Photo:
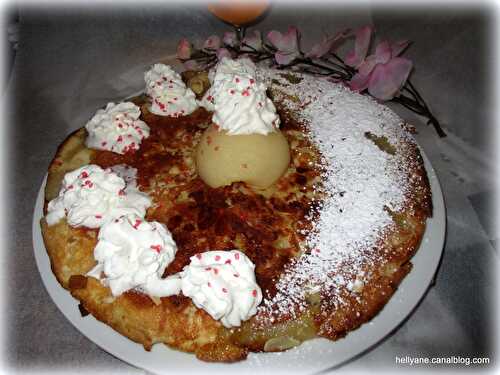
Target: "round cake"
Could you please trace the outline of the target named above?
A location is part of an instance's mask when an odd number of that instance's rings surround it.
[[[200,107],[188,114],[176,113],[174,117],[157,114],[151,96],[143,95],[130,100],[141,109],[136,120],[147,125],[148,133],[140,135],[137,142],[128,143],[123,153],[89,146],[89,129],[84,127],[70,135],[60,146],[49,168],[45,197],[44,217],[41,221],[42,233],[53,271],[60,284],[79,300],[82,315],[90,314],[148,350],[156,343],[163,343],[173,348],[195,353],[199,359],[207,361],[236,361],[245,359],[249,351],[284,351],[316,336],[336,340],[368,321],[382,309],[411,267],[411,258],[417,249],[424,232],[427,218],[432,214],[431,194],[421,155],[403,120],[386,107],[341,85],[325,79],[288,71],[258,68],[255,76],[265,86],[280,119],[279,130],[288,143],[289,159],[274,160],[272,153],[260,154],[256,162],[259,180],[244,180],[245,173],[236,173],[233,182],[214,187],[199,176],[197,169],[197,152],[211,153],[217,161],[205,170],[222,167],[217,152],[231,141],[231,136],[213,140],[204,133],[212,126],[212,112]],[[50,212],[63,184],[68,191],[70,172],[78,170],[80,179],[95,170],[105,177],[115,170],[127,181],[126,169],[134,170],[134,209],[149,223],[160,223],[169,230],[176,251],[165,255],[169,260],[160,281],[171,280],[174,284],[179,273],[186,275],[190,266],[212,253],[225,264],[243,257],[254,265],[254,279],[259,288],[248,288],[251,314],[216,319],[211,311],[200,307],[198,299],[183,292],[157,298],[152,291],[155,286],[116,291],[123,286],[102,281],[110,269],[98,267],[110,246],[97,255],[106,234],[94,224],[74,224],[79,219],[64,210],[55,221]],[[266,173],[277,170],[288,163],[278,180],[269,185]],[[233,163],[230,157],[227,169],[248,168],[245,162]],[[150,205],[140,206],[142,194],[148,197]],[[115,227],[128,224],[121,219],[115,219]],[[121,234],[110,228],[110,239]],[[83,166],[92,166],[93,170],[80,172]],[[237,146],[235,154],[247,146]],[[126,191],[118,190],[118,194],[133,194]],[[190,72],[190,77],[205,73]],[[93,223],[103,218],[95,215]]]

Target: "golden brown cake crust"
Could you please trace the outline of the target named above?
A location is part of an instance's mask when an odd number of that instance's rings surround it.
[[[95,264],[93,249],[97,241],[97,230],[70,227],[64,220],[50,227],[41,219],[42,233],[53,271],[60,283],[95,317],[149,350],[154,343],[162,342],[173,348],[195,353],[198,358],[208,361],[235,361],[244,359],[249,351],[273,351],[286,349],[317,335],[336,340],[375,316],[390,298],[403,278],[411,269],[410,259],[418,247],[424,231],[426,218],[432,213],[429,185],[421,156],[415,143],[410,140],[392,145],[370,134],[364,135],[380,147],[380,152],[396,152],[403,155],[405,179],[408,186],[402,210],[394,211],[386,207],[393,220],[384,230],[372,248],[366,250],[371,261],[363,265],[368,276],[362,287],[354,290],[322,290],[307,296],[304,307],[288,303],[290,311],[284,311],[271,301],[280,293],[277,289],[278,280],[288,272],[293,272],[294,262],[302,255],[313,251],[304,247],[307,235],[318,215],[318,209],[326,193],[317,187],[324,183],[321,154],[308,135],[308,125],[295,116],[293,107],[288,106],[282,95],[286,91],[281,84],[275,98],[282,120],[281,128],[291,146],[291,165],[275,186],[264,191],[256,192],[242,183],[215,189],[209,187],[196,176],[193,152],[202,133],[210,123],[210,114],[201,108],[189,116],[175,119],[157,116],[148,112],[143,96],[134,100],[141,107],[142,119],[151,127],[151,134],[137,153],[124,155],[87,149],[84,144],[86,133],[83,128],[70,135],[59,148],[50,166],[45,194],[46,203],[57,195],[62,178],[66,172],[90,163],[105,167],[125,163],[138,169],[138,187],[152,197],[153,203],[145,218],[165,223],[179,247],[175,258],[163,276],[179,272],[194,254],[211,250],[240,248],[256,264],[256,277],[267,303],[257,314],[238,329],[228,330],[182,295],[157,299],[135,292],[127,292],[117,298],[94,278],[84,276]],[[301,98],[291,98],[292,102],[301,103]]]

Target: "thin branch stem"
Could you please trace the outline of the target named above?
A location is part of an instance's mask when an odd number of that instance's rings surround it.
[[[258,62],[266,60],[272,60],[272,65],[281,70],[297,66],[300,71],[305,73],[335,78],[346,83],[350,82],[353,76],[359,72],[353,67],[346,64],[343,59],[333,52],[319,58],[315,59],[308,57],[300,50],[300,56],[296,58],[290,63],[285,65],[281,65],[276,62],[274,57],[278,49],[273,45],[263,42],[261,51],[243,42],[246,32],[246,28],[240,27],[235,29],[237,41],[237,46],[223,46],[238,56],[243,54],[248,55],[253,59]],[[439,122],[431,112],[427,104],[409,79],[405,82],[400,95],[389,100],[402,106],[417,114],[427,118],[427,125],[432,124],[440,138],[447,136],[442,129]],[[206,66],[211,66],[216,63],[217,59],[215,51],[199,50],[193,54],[192,59],[198,61],[205,63]]]

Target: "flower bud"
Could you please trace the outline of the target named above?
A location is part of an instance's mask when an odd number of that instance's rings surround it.
[[[186,60],[190,58],[192,54],[192,46],[190,42],[185,38],[184,38],[179,41],[179,43],[177,47],[177,57],[182,60]]]

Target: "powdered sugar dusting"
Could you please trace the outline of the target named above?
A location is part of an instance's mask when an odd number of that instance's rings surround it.
[[[325,196],[311,231],[307,236],[304,246],[304,253],[290,266],[277,283],[277,294],[270,300],[265,300],[261,307],[264,316],[294,315],[307,307],[307,296],[320,292],[326,293],[334,299],[333,304],[341,304],[346,293],[354,296],[368,276],[366,270],[377,254],[371,250],[393,220],[386,209],[396,211],[402,208],[409,185],[403,154],[399,152],[402,142],[414,142],[401,128],[402,120],[389,109],[375,102],[371,98],[354,93],[344,86],[332,83],[326,80],[294,73],[301,81],[291,85],[285,76],[274,70],[261,69],[260,74],[269,84],[276,99],[293,112],[295,118],[306,126],[310,137],[321,153],[324,183],[316,188]],[[383,151],[367,134],[382,138],[396,149],[395,153]]]

